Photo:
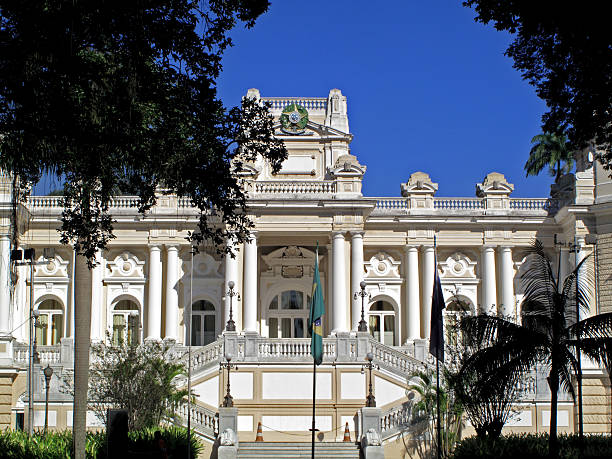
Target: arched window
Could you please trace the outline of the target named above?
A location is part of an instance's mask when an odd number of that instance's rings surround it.
[[[112,345],[121,345],[125,343],[136,346],[139,342],[139,333],[140,317],[138,305],[133,300],[120,300],[114,306],[112,314]]]
[[[269,304],[268,309],[268,317],[267,321],[270,338],[286,337],[301,338],[310,336],[307,329],[307,321],[309,313],[310,301],[310,296],[303,291],[293,290],[287,290],[276,295]]]
[[[195,302],[192,306],[191,344],[195,346],[204,346],[216,340],[216,315],[215,306],[210,302],[205,300],[201,300]]]
[[[39,315],[36,321],[36,340],[38,345],[52,345],[59,344],[60,340],[63,336],[63,309],[62,305],[59,301],[52,299],[48,299],[41,302],[38,306]]]
[[[392,346],[395,344],[395,311],[393,307],[389,302],[383,301],[376,301],[371,305],[368,313],[369,321],[369,330],[371,335],[378,341],[384,344]]]

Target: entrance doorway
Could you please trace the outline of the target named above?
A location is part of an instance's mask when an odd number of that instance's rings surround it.
[[[395,345],[395,332],[396,328],[395,319],[395,311],[392,305],[386,301],[380,300],[372,303],[368,312],[369,320],[369,330],[374,339],[383,344],[391,346]]]

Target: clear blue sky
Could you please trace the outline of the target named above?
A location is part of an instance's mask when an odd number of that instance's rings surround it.
[[[547,197],[552,180],[545,171],[541,176],[525,178],[523,166],[528,156],[531,138],[540,131],[540,118],[546,107],[503,54],[511,37],[474,21],[474,11],[461,6],[461,0],[404,1],[320,0],[272,0],[271,8],[250,31],[239,27],[232,35],[235,45],[224,56],[224,71],[219,81],[219,94],[227,105],[237,105],[248,88],[257,87],[263,96],[327,96],[329,89],[337,87],[348,97],[349,125],[354,137],[351,150],[368,169],[364,181],[364,194],[371,196],[400,196],[400,185],[415,171],[426,171],[439,186],[438,196],[474,196],[476,184],[490,171],[502,172],[515,187],[513,197]]]

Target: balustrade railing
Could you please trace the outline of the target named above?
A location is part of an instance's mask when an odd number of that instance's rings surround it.
[[[510,200],[510,209],[517,210],[525,210],[529,211],[536,210],[545,210],[547,211],[552,208],[554,203],[551,199],[545,198],[514,198]]]
[[[373,340],[371,340],[372,352],[375,362],[393,372],[400,372],[404,375],[410,375],[426,369],[429,365],[400,351],[394,349]]]
[[[381,414],[380,423],[382,435],[382,439],[386,439],[402,431],[408,426],[411,421],[413,402],[405,402],[400,405],[393,407]]]
[[[192,372],[196,372],[212,363],[217,363],[223,354],[223,340],[218,340],[202,347],[192,347],[191,356],[191,368]],[[187,367],[189,361],[188,348],[185,346],[176,346],[168,352],[169,358],[174,358]]]
[[[326,110],[327,104],[327,98],[262,98],[260,99],[266,102],[270,102],[272,110],[282,110],[289,105],[296,103],[304,107],[307,111],[320,110]]]
[[[433,202],[434,202],[434,209],[439,210],[480,210],[485,208],[485,204],[484,199],[480,198],[435,198]]]
[[[336,193],[336,185],[334,181],[256,181],[252,182],[253,189],[252,194],[293,195],[331,194]]]
[[[258,358],[263,360],[270,359],[280,360],[284,359],[293,360],[311,360],[311,342],[310,338],[259,338],[258,347]],[[323,358],[326,360],[333,360],[336,356],[336,343],[334,338],[323,338]]]
[[[399,213],[407,211],[410,207],[410,203],[409,199],[405,198],[377,198],[375,208],[376,211],[384,213]]]
[[[187,416],[190,411],[190,419],[192,428],[204,436],[214,440],[218,432],[218,413],[200,405],[192,404],[188,407],[187,403],[182,404],[177,411],[177,413],[180,419],[180,423],[186,427],[187,421]]]
[[[37,346],[37,351],[41,364],[52,364],[60,362],[60,346],[58,345],[50,346]],[[13,347],[13,358],[16,363],[27,364],[29,360],[29,346],[26,344],[15,343]]]

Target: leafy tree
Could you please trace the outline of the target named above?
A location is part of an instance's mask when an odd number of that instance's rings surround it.
[[[544,168],[548,166],[550,175],[555,177],[557,183],[562,174],[569,173],[573,167],[574,161],[574,151],[570,146],[566,135],[547,132],[546,133],[537,135],[532,138],[532,144],[534,144],[530,151],[530,155],[524,167],[527,176],[534,176],[539,174]]]
[[[172,419],[176,410],[185,400],[187,390],[177,390],[177,378],[186,374],[184,366],[170,361],[164,357],[167,350],[162,344],[155,342],[148,342],[142,345],[130,345],[110,346],[102,343],[92,347],[93,361],[90,368],[89,389],[89,405],[101,421],[105,422],[107,408],[119,408],[128,411],[129,430],[138,430],[151,427],[157,427],[161,421]]]
[[[561,282],[554,276],[552,266],[540,241],[536,240],[526,260],[527,266],[522,279],[525,286],[525,295],[521,304],[522,324],[517,324],[500,317],[482,315],[464,318],[461,323],[461,332],[484,344],[482,348],[465,362],[470,371],[480,375],[479,384],[484,388],[502,385],[528,373],[537,363],[542,363],[549,369],[548,382],[551,393],[551,410],[549,451],[552,458],[558,453],[557,437],[557,411],[558,389],[563,388],[573,396],[572,376],[577,370],[577,358],[578,348],[588,357],[600,363],[605,361],[612,342],[612,313],[596,315],[577,321],[577,308],[587,309],[590,284],[586,275],[577,276],[587,257]]]
[[[514,60],[514,66],[530,84],[534,86],[537,94],[549,107],[542,119],[543,132],[567,132],[570,143],[581,149],[593,143],[603,152],[603,162],[609,169],[612,158],[612,57],[612,35],[610,31],[606,2],[586,2],[577,7],[575,2],[552,0],[529,1],[513,0],[468,0],[463,2],[464,6],[473,7],[476,13],[475,20],[485,24],[492,23],[497,30],[510,32],[515,38],[504,53]]]
[[[286,156],[284,145],[273,137],[272,118],[265,104],[245,98],[241,108],[226,109],[216,95],[216,80],[220,73],[222,52],[233,43],[228,33],[239,22],[250,28],[269,5],[268,0],[66,0],[44,1],[1,0],[0,11],[0,169],[14,175],[18,198],[23,198],[29,186],[37,182],[43,173],[54,174],[64,182],[61,242],[72,244],[77,254],[75,265],[75,360],[74,441],[76,458],[84,457],[90,329],[91,271],[96,252],[104,247],[113,236],[109,202],[116,187],[139,196],[139,210],[144,213],[155,204],[159,191],[189,197],[200,213],[198,228],[190,234],[195,244],[207,237],[224,250],[223,243],[229,233],[242,241],[251,224],[245,211],[246,199],[237,175],[243,164],[260,156],[276,171]]]
[[[402,437],[406,450],[415,452],[422,459],[436,457],[438,445],[437,426],[437,393],[440,397],[441,431],[441,457],[450,457],[453,449],[461,434],[463,409],[461,404],[457,399],[453,390],[447,383],[448,372],[444,370],[444,377],[441,378],[439,392],[436,386],[435,373],[431,371],[421,371],[410,377],[407,391],[409,399],[414,400],[408,425],[404,426]]]

